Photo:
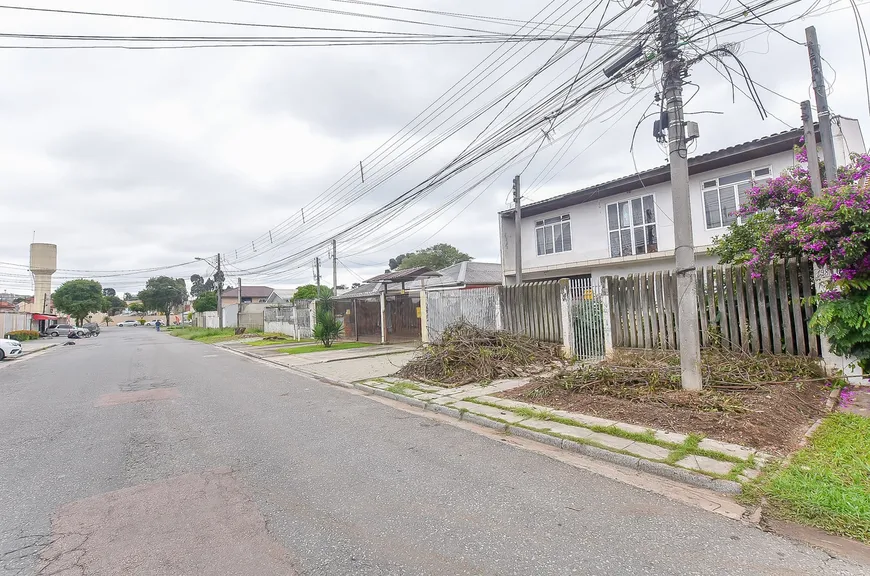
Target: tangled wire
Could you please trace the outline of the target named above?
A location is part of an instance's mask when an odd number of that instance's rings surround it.
[[[400,377],[451,387],[477,382],[487,382],[495,379],[521,377],[540,373],[566,364],[560,345],[544,342],[510,332],[484,330],[464,322],[448,327],[443,333],[440,341],[425,348],[398,372]]]

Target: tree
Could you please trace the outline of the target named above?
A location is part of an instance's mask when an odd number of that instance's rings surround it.
[[[112,316],[118,314],[126,307],[126,303],[118,297],[114,295],[110,296],[103,296],[103,305],[100,311]]]
[[[822,179],[822,190],[820,196],[813,196],[806,166],[797,165],[778,177],[749,189],[746,204],[738,212],[745,222],[714,242],[717,254],[733,254],[734,260],[745,260],[754,278],[761,278],[767,266],[776,259],[792,257],[806,257],[818,267],[832,271],[824,290],[811,298],[817,307],[809,323],[810,330],[826,336],[831,352],[841,356],[854,356],[865,375],[870,374],[870,185],[866,182],[870,172],[870,154],[854,155],[850,165],[839,168],[836,181],[829,182]],[[805,147],[796,153],[796,160],[801,163],[807,160]],[[746,238],[754,236],[759,240],[751,246]],[[748,226],[754,226],[758,229],[750,232]]]
[[[217,295],[215,291],[201,293],[192,304],[196,312],[217,311]]]
[[[129,292],[125,292],[123,298],[125,302],[129,302],[135,300],[135,297]]]
[[[113,320],[111,316],[107,315],[104,317],[104,321],[107,327],[109,326],[111,321]]]
[[[312,284],[309,284],[298,287],[291,299],[291,301],[302,300],[311,300],[318,299],[317,286]],[[320,297],[327,297],[332,295],[332,291],[329,287],[321,285],[320,290]]]
[[[342,328],[342,322],[335,317],[332,298],[328,295],[324,295],[316,302],[316,322],[312,332],[315,339],[320,340],[324,347],[329,348],[340,335]]]
[[[102,290],[103,296],[110,297],[116,296],[116,291],[112,288],[105,288]]]
[[[187,297],[187,290],[184,278],[178,278],[174,279],[166,276],[160,276],[149,279],[146,284],[146,288],[139,293],[139,298],[146,308],[158,311],[166,316],[166,324],[170,325],[170,315],[173,306],[177,306],[183,304]]]
[[[69,281],[60,286],[52,297],[55,306],[58,310],[75,318],[76,324],[80,325],[89,314],[101,311],[103,304],[102,286],[94,280],[79,279]]]
[[[144,304],[140,302],[134,302],[129,305],[129,310],[141,318],[144,318],[147,312],[146,308]]]
[[[432,270],[437,270],[462,262],[472,260],[472,257],[449,244],[441,243],[415,252],[400,255],[390,260],[389,265],[392,270],[398,269],[398,270],[422,267],[426,267]]]

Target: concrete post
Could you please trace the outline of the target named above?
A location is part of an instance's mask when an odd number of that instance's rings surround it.
[[[567,358],[572,358],[575,356],[574,345],[574,335],[573,320],[571,312],[570,281],[564,278],[559,280],[562,330],[563,338],[563,352]]]
[[[310,324],[309,325],[313,336],[313,330],[316,323],[316,300],[312,300],[309,304],[308,315],[309,313],[309,320]]]
[[[387,321],[386,298],[386,285],[384,291],[380,293],[380,300],[381,322],[381,343],[386,344],[388,340]]]
[[[421,339],[424,344],[429,343],[428,320],[428,295],[424,287],[420,292],[420,311],[421,333]]]
[[[610,299],[610,277],[604,277],[600,279],[601,284],[600,289],[601,306],[603,321],[604,352],[606,357],[611,357],[613,352],[612,326],[611,322]]]

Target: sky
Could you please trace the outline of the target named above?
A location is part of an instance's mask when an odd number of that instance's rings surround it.
[[[444,241],[482,261],[499,262],[498,211],[506,208],[514,175],[522,173],[523,202],[531,202],[666,163],[666,154],[651,136],[653,118],[641,119],[653,104],[660,66],[595,96],[547,130],[547,121],[433,188],[401,212],[383,207],[437,174],[459,155],[488,142],[487,136],[515,116],[541,120],[546,112],[520,114],[576,74],[570,97],[555,102],[560,111],[581,95],[582,71],[611,49],[619,33],[637,30],[654,14],[648,3],[593,2],[413,0],[402,10],[343,0],[301,0],[297,3],[257,0],[111,1],[11,0],[15,6],[244,23],[446,35],[512,34],[530,19],[554,24],[547,32],[584,33],[614,17],[594,42],[567,46],[564,41],[442,45],[292,46],[128,50],[81,48],[101,41],[0,38],[0,232],[0,292],[33,293],[27,267],[30,241],[58,244],[58,267],[53,286],[75,277],[95,278],[120,292],[137,292],[149,277],[162,274],[178,277],[211,273],[218,252],[229,281],[285,288],[312,282],[313,261],[319,256],[324,283],[332,284],[330,240],[337,237],[338,283],[349,285],[383,272],[390,257]],[[815,7],[813,14],[773,29],[756,21],[720,35],[719,43],[730,43],[751,74],[769,116],[762,120],[754,104],[730,84],[708,59],[691,66],[686,109],[700,125],[697,155],[800,125],[799,101],[812,97],[803,28],[813,24],[818,30],[832,110],[870,127],[868,96],[855,18],[848,1],[801,1],[764,19],[773,26]],[[350,36],[356,34],[26,11],[0,7],[0,34],[92,36]],[[738,2],[700,0],[695,9],[712,15],[739,6]],[[433,14],[424,10],[486,16],[484,20]],[[108,44],[154,46],[158,43],[117,40]],[[859,2],[860,15],[870,18],[870,2]],[[522,83],[544,63],[555,60],[551,67]],[[46,49],[34,46],[76,46],[80,48]],[[685,31],[702,25],[691,20]]]

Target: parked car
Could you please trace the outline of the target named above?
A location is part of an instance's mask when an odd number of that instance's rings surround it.
[[[46,333],[52,337],[67,336],[72,331],[84,336],[90,334],[89,330],[83,327],[78,327],[68,324],[57,324],[59,325],[52,326],[46,329]]]
[[[154,320],[150,321],[145,322],[144,326],[150,326],[152,327],[156,325],[156,321]]]
[[[130,327],[139,326],[139,322],[134,320],[126,320],[115,324],[119,327]]]
[[[6,358],[13,358],[22,355],[22,348],[19,341],[8,339],[0,339],[0,362]]]
[[[89,330],[92,336],[98,336],[101,331],[99,324],[95,323],[88,323],[83,325],[83,327]]]

